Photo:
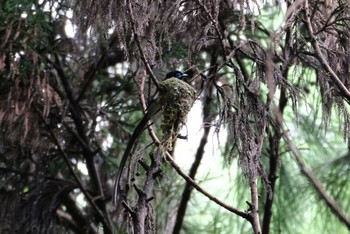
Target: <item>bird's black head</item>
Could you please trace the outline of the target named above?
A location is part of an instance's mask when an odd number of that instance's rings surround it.
[[[189,75],[185,73],[183,73],[179,71],[175,70],[176,71],[172,71],[168,73],[167,72],[165,79],[174,78],[183,79],[189,77]]]

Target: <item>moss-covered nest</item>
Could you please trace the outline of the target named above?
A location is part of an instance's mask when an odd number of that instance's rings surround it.
[[[185,123],[188,113],[191,109],[194,102],[196,98],[196,93],[195,89],[185,82],[179,79],[175,78],[171,78],[165,80],[160,83],[160,103],[162,107],[162,113],[163,111],[161,128],[164,135],[163,138],[163,143],[166,150],[171,150],[173,142],[177,138],[179,130],[180,125]]]

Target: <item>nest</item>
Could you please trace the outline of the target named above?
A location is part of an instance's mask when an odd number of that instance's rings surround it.
[[[172,146],[178,135],[179,130],[181,125],[185,123],[188,114],[191,109],[194,102],[196,98],[196,93],[195,89],[185,82],[176,78],[171,78],[165,80],[160,83],[160,103],[162,107],[162,118],[161,129],[163,133],[163,145],[166,150],[172,150]]]

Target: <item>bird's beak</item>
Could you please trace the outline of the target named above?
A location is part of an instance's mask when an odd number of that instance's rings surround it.
[[[181,78],[185,78],[189,77],[189,75],[185,73],[183,73],[181,77]]]

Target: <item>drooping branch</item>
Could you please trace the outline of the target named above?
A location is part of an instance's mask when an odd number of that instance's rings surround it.
[[[307,28],[311,37],[311,42],[314,49],[317,55],[317,56],[325,70],[329,73],[331,79],[342,95],[349,103],[350,101],[350,92],[340,79],[332,68],[327,60],[324,56],[320,48],[320,46],[315,36],[314,30],[311,21],[311,13],[309,7],[308,0],[305,0],[305,8],[306,16]]]
[[[146,68],[146,70],[152,81],[153,81],[157,88],[159,88],[159,82],[157,78],[154,74],[142,48],[141,42],[138,34],[136,30],[135,19],[133,11],[133,8],[130,0],[127,1],[130,20],[132,30],[137,46],[139,52],[142,60]]]
[[[220,45],[224,56],[223,57],[224,61],[226,61],[226,56],[228,53],[226,51],[224,43],[224,39],[221,32],[219,28],[219,24],[218,22],[211,13],[208,9],[201,1],[197,0],[196,1],[196,3],[203,9],[205,13],[209,18],[209,19],[213,26],[216,33],[219,38]]]

